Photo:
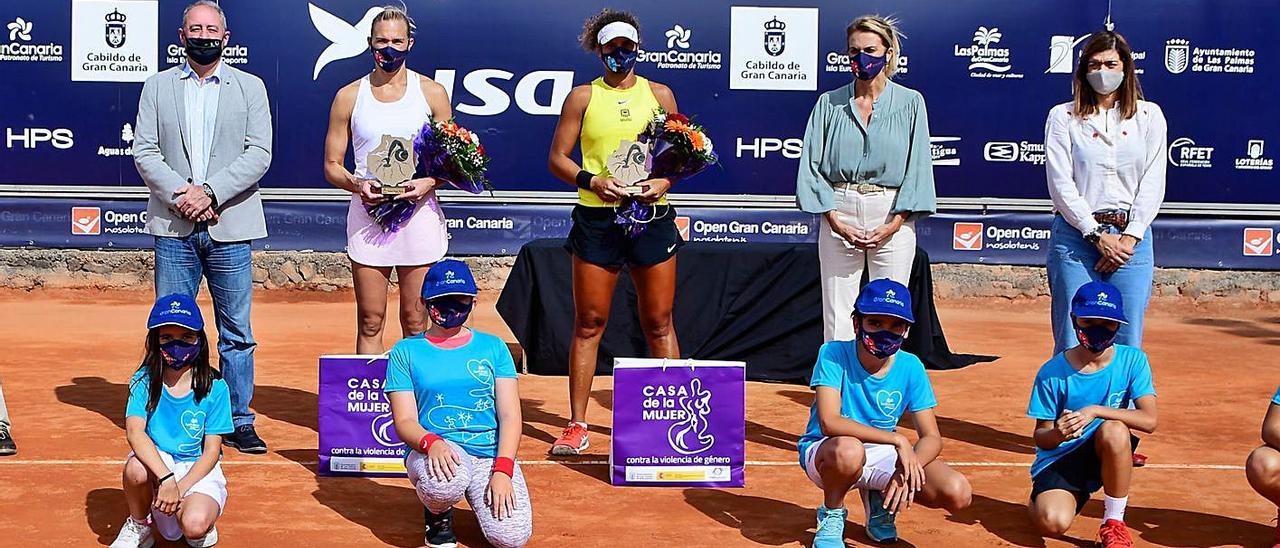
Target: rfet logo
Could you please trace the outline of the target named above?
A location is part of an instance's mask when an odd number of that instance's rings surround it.
[[[680,236],[683,241],[690,241],[690,230],[691,222],[689,217],[685,216],[677,216],[675,219],[675,224],[678,230]]]
[[[983,247],[983,237],[984,225],[981,223],[955,222],[953,230],[953,250],[981,251]]]
[[[74,235],[101,235],[101,212],[99,207],[72,207],[71,212],[71,233]]]
[[[1243,234],[1243,255],[1248,256],[1270,256],[1274,254],[1274,232],[1272,228],[1245,228]]]

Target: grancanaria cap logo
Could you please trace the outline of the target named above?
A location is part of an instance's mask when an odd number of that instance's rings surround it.
[[[170,307],[171,311],[176,311],[181,307],[181,303],[177,300],[173,300],[172,302],[171,300]]]
[[[1105,292],[1100,292],[1096,297],[1096,301],[1092,304],[1097,306],[1109,308],[1113,309],[1117,308],[1115,304],[1109,301],[1109,295]]]

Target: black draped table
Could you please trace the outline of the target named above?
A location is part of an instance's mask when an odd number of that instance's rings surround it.
[[[690,242],[679,251],[673,321],[683,356],[697,359],[745,361],[748,380],[807,382],[823,340],[821,291],[816,244],[743,244],[716,242]],[[572,261],[561,239],[533,240],[522,247],[496,307],[523,348],[529,373],[566,376],[574,313],[571,285]],[[927,253],[919,249],[909,284],[916,321],[903,348],[919,356],[931,369],[954,369],[995,358],[952,354],[947,345],[932,301],[932,284]],[[598,354],[597,373],[610,374],[614,357],[645,357],[649,351],[638,321],[636,291],[626,271],[619,278],[607,326]]]

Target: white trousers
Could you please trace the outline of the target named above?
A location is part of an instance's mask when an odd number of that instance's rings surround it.
[[[864,269],[869,269],[869,280],[889,278],[907,285],[915,255],[916,237],[913,221],[908,221],[880,247],[866,250],[858,249],[831,230],[824,214],[818,236],[818,248],[823,297],[824,341],[852,340],[855,335],[853,322],[851,317],[859,291],[859,285]],[[841,222],[868,233],[889,221],[897,193],[896,188],[862,195],[853,188],[835,187],[835,200],[837,217]]]

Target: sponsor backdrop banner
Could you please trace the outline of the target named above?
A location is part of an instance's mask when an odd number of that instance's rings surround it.
[[[388,361],[383,356],[353,355],[342,356],[328,355],[319,357],[319,408],[318,413],[319,435],[319,459],[318,474],[328,476],[384,476],[405,474],[403,459],[408,449],[400,441],[395,431],[389,402],[382,390]]]
[[[155,240],[144,232],[146,202],[135,200],[109,200],[0,198],[0,247],[151,249]],[[1044,266],[1053,215],[1046,213],[986,213],[975,211],[937,214],[916,223],[918,241],[936,263],[976,263]],[[1163,215],[1152,226],[1156,264],[1163,267],[1258,270],[1280,270],[1280,219],[1216,219]],[[450,255],[515,255],[523,244],[534,239],[568,237],[571,206],[460,203],[443,205],[449,228]],[[686,241],[801,243],[816,242],[819,224],[815,216],[792,209],[678,208],[676,223]],[[285,250],[344,251],[347,203],[296,201],[269,201],[264,204],[270,237],[253,242],[257,250]]]
[[[610,458],[612,485],[734,487],[744,487],[745,441],[745,362],[619,358],[615,360],[612,432]]]
[[[1084,36],[1102,26],[1107,0],[858,2],[774,0],[765,5],[735,6],[730,2],[659,0],[631,4],[643,24],[639,73],[673,87],[682,110],[696,115],[710,130],[724,165],[678,186],[678,191],[727,195],[792,195],[803,129],[818,94],[850,82],[844,27],[853,17],[870,11],[897,15],[905,34],[899,82],[923,92],[928,105],[939,196],[953,197],[1048,198],[1043,171],[1043,124],[1049,108],[1069,99],[1071,70]],[[0,13],[0,96],[2,132],[0,184],[141,186],[130,157],[141,80],[184,61],[177,31],[186,0],[60,0],[4,2]],[[1278,79],[1280,2],[1114,0],[1114,21],[1135,47],[1143,89],[1162,106],[1169,122],[1168,201],[1280,204],[1280,185],[1275,184],[1274,160],[1280,153],[1280,104],[1269,97]],[[546,154],[561,105],[573,86],[586,83],[602,72],[600,61],[576,46],[583,20],[604,3],[545,0],[488,0],[483,10],[464,0],[406,0],[417,27],[417,41],[407,66],[436,79],[450,92],[459,121],[481,134],[494,159],[492,177],[500,190],[572,190],[546,173]],[[321,153],[331,100],[339,88],[365,74],[373,65],[365,41],[379,0],[223,0],[232,33],[225,61],[264,78],[270,95],[275,133],[274,160],[262,184],[267,188],[324,188]]]

